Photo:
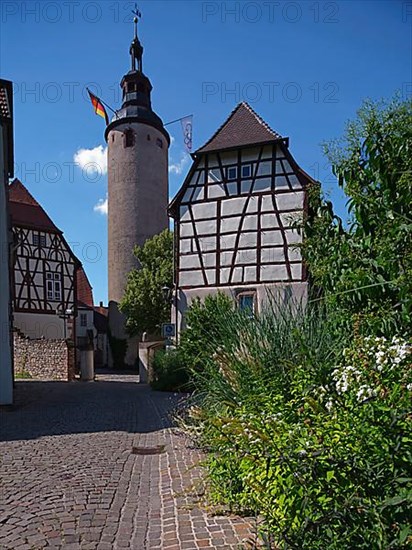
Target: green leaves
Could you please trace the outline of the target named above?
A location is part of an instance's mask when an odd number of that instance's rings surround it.
[[[305,238],[303,252],[315,284],[323,290],[326,302],[332,310],[339,309],[342,313],[342,322],[352,326],[355,320],[363,330],[377,332],[388,335],[408,329],[412,321],[412,229],[410,207],[412,200],[412,173],[410,167],[412,144],[412,102],[395,100],[390,103],[374,103],[367,100],[358,113],[358,118],[349,124],[344,138],[325,145],[325,150],[340,185],[348,197],[348,207],[351,218],[348,227],[343,231],[341,221],[334,213],[330,203],[311,193],[310,200],[312,215],[308,217],[304,230]]]
[[[143,247],[135,247],[134,253],[140,264],[140,268],[132,270],[128,275],[127,286],[119,308],[127,317],[126,328],[132,336],[146,331],[152,334],[158,334],[162,323],[170,320],[170,304],[166,303],[162,290],[165,285],[172,289],[173,281],[173,234],[168,229],[146,241]]]

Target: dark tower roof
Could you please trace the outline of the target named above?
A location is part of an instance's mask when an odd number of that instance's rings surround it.
[[[227,119],[206,143],[195,152],[202,153],[239,147],[282,139],[282,136],[272,129],[246,102],[242,102],[234,109]]]
[[[120,123],[129,122],[139,122],[147,124],[156,128],[163,133],[170,145],[170,138],[168,133],[165,129],[161,118],[152,110],[151,101],[151,96],[152,86],[150,80],[143,72],[142,66],[143,48],[137,35],[137,21],[135,18],[135,34],[130,46],[129,52],[131,57],[131,69],[128,73],[124,75],[120,83],[123,93],[123,102],[120,110],[118,110],[107,127],[105,133],[105,137],[107,141],[108,132]]]

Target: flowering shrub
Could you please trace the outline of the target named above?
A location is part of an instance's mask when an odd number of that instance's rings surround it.
[[[331,339],[324,335],[330,328],[321,322],[318,328],[295,320],[295,331],[292,337],[303,346],[288,344],[289,328],[273,325],[267,331],[270,313],[258,319],[248,321],[248,327],[238,319],[239,332],[226,343],[222,341],[219,350],[212,359],[207,374],[211,385],[199,404],[191,409],[193,433],[209,452],[207,462],[213,498],[234,508],[263,516],[266,539],[272,547],[318,550],[405,548],[412,542],[409,518],[412,512],[411,465],[412,434],[410,405],[411,395],[411,345],[404,339],[365,338],[332,353]],[[283,339],[283,349],[277,343]]]
[[[339,366],[332,373],[332,382],[328,390],[335,390],[339,396],[346,394],[351,397],[355,396],[358,404],[381,395],[387,395],[387,389],[385,385],[390,381],[395,382],[399,379],[400,367],[408,358],[411,352],[411,346],[406,340],[396,337],[390,341],[383,337],[365,337],[355,349],[343,349],[343,356],[346,362],[354,363]],[[408,369],[401,381],[408,391],[412,389],[412,372]],[[328,410],[333,409],[333,400],[329,397],[326,403]],[[331,394],[325,388],[321,386],[319,395]]]

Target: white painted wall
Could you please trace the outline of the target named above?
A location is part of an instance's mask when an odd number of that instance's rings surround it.
[[[300,303],[305,304],[307,300],[308,287],[306,282],[301,283],[272,283],[256,285],[248,285],[243,284],[239,286],[199,288],[183,290],[179,290],[172,306],[172,322],[176,324],[178,334],[184,327],[184,315],[192,302],[196,297],[202,300],[209,295],[215,295],[219,292],[225,294],[235,300],[238,293],[250,291],[256,292],[258,312],[270,306],[271,299],[278,304],[282,303],[290,293],[290,300],[296,304]]]
[[[5,160],[3,156],[5,147],[3,141],[3,129],[0,121],[0,248],[0,354],[0,405],[7,405],[12,403],[13,399],[13,387],[12,358],[10,332],[10,295],[9,272],[9,252],[8,231],[6,211],[6,187],[8,183],[5,173]]]
[[[94,314],[93,310],[88,309],[84,309],[78,308],[78,312],[76,320],[76,337],[87,337],[87,330],[94,330],[94,333],[97,334],[97,332],[94,328]],[[86,315],[86,326],[81,326],[81,315]]]
[[[16,312],[14,314],[14,326],[20,330],[26,336],[32,339],[40,338],[51,339],[64,339],[64,320],[59,318],[58,315],[52,314],[44,314]],[[67,336],[69,336],[69,331],[67,327]],[[66,321],[66,325],[68,328],[67,321]]]

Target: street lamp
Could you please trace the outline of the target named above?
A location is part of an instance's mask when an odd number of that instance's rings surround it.
[[[165,303],[170,304],[171,304],[172,300],[172,288],[166,285],[162,287],[163,300],[164,298]]]
[[[70,309],[62,310],[57,309],[56,312],[56,313],[60,319],[63,319],[64,323],[64,338],[66,341],[67,336],[67,333],[66,320],[72,315],[73,311],[73,310],[69,308]]]

